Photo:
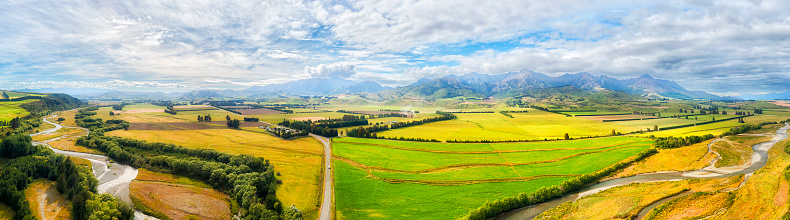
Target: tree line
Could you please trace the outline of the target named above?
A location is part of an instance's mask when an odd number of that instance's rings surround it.
[[[164,112],[169,114],[176,115],[177,113],[177,112],[172,105],[168,105],[164,111]]]
[[[715,138],[715,136],[711,134],[707,134],[702,136],[696,136],[696,135],[681,137],[672,137],[674,136],[666,137],[658,137],[654,139],[654,147],[660,149],[668,149],[681,147],[685,146],[689,146],[695,144],[708,140]]]
[[[437,121],[451,120],[457,118],[454,114],[443,112],[436,111],[437,113],[442,114],[441,116],[419,120],[414,121],[400,122],[393,123],[389,125],[381,124],[383,125],[375,125],[368,127],[354,128],[346,131],[346,135],[350,137],[371,138],[386,138],[384,137],[378,137],[374,132],[387,131],[385,130],[395,129],[414,126]],[[433,140],[422,139],[418,138],[409,138],[409,139],[418,141],[422,140],[433,141]],[[396,139],[400,141],[400,138]]]
[[[277,185],[283,183],[275,177],[273,166],[265,159],[244,154],[234,155],[219,152],[212,149],[192,149],[170,144],[149,142],[119,137],[108,137],[103,134],[104,127],[97,127],[87,136],[77,138],[77,144],[104,152],[113,160],[140,168],[145,168],[159,172],[176,174],[195,178],[207,183],[218,189],[230,194],[246,212],[242,212],[244,219],[265,219],[270,216],[274,219],[301,219],[301,212],[293,207],[283,207],[276,195]]]

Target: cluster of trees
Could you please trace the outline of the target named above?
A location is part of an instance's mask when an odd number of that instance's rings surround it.
[[[106,200],[114,205],[102,204],[96,204],[97,199],[102,196],[96,196],[98,181],[93,175],[90,169],[78,166],[66,157],[61,155],[57,155],[49,149],[42,146],[32,146],[30,136],[18,134],[7,137],[0,144],[3,152],[0,156],[10,159],[0,175],[0,201],[11,207],[15,212],[13,219],[36,219],[29,208],[29,202],[25,199],[23,191],[34,179],[45,178],[56,182],[56,189],[68,199],[72,201],[72,218],[77,220],[94,219],[116,219],[131,220],[133,216],[133,209],[117,199],[105,194]]]
[[[364,114],[370,116],[369,117],[369,119],[379,118],[394,117],[400,117],[407,118],[411,117],[409,115],[398,112],[389,112],[391,113],[379,114]],[[335,112],[344,113],[358,114],[362,114],[364,113],[360,113],[344,110],[338,110]]]
[[[154,143],[119,137],[105,137],[102,131],[105,127],[93,128],[88,136],[80,137],[76,144],[105,152],[113,160],[140,168],[141,167],[161,172],[177,174],[195,178],[207,183],[218,189],[229,192],[242,208],[247,211],[243,212],[245,219],[266,219],[266,217],[277,217],[275,219],[301,219],[301,212],[293,208],[284,208],[276,196],[276,187],[282,182],[276,179],[272,165],[264,158],[247,155],[234,155],[223,153],[210,149],[192,149],[170,144]]]
[[[244,117],[244,121],[247,122],[259,122],[259,118],[248,117]]]
[[[177,113],[177,112],[172,105],[170,105],[163,111],[166,113],[173,114],[171,115],[176,115]]]
[[[529,105],[529,107],[535,109],[543,111],[545,111],[549,112],[550,110],[548,108],[540,106],[534,105]]]
[[[378,124],[373,126],[367,127],[354,128],[346,131],[346,135],[350,137],[371,138],[378,138],[375,132],[377,132],[389,130],[389,127],[386,125],[378,125]],[[380,137],[383,138],[385,137]]]
[[[172,101],[166,100],[160,100],[156,101],[150,102],[152,105],[163,106],[171,106],[175,105]]]
[[[737,111],[736,110],[735,115],[751,115],[751,112],[745,112]],[[758,110],[755,110],[755,114],[756,112]]]
[[[212,119],[209,113],[208,115],[204,116],[198,115],[198,119],[197,117],[198,122],[211,122],[212,120]]]
[[[715,138],[715,136],[711,134],[705,134],[707,135],[699,136],[673,137],[672,136],[668,137],[659,137],[654,139],[654,147],[660,149],[668,149],[691,145]]]
[[[390,129],[395,129],[413,126],[419,125],[432,122],[450,120],[455,119],[458,117],[453,114],[447,113],[439,113],[438,111],[436,112],[443,115],[441,116],[414,121],[400,122],[393,123],[390,125]]]
[[[239,128],[241,123],[240,124],[240,120],[236,119],[231,119],[233,120],[227,120],[227,123],[226,123],[229,128],[239,129],[237,128]]]
[[[18,116],[10,121],[0,121],[0,126],[9,126],[14,129],[19,127],[20,126],[21,126],[20,118]]]
[[[295,130],[279,127],[275,127],[277,128],[271,128],[266,130],[276,136],[287,140],[288,139],[296,137],[301,137],[310,135],[309,134],[309,133],[305,131],[300,131],[292,132]]]
[[[105,121],[100,118],[91,118],[92,115],[96,115],[96,110],[98,110],[98,107],[91,107],[89,108],[80,109],[75,116],[75,121],[77,125],[83,127],[88,128],[92,131],[101,132],[105,132],[115,130],[124,129],[128,129],[130,123],[123,120],[117,119],[113,119]]]
[[[10,96],[4,91],[2,94],[2,99],[10,99]]]
[[[743,125],[736,127],[731,128],[729,131],[723,133],[722,136],[733,135],[741,134],[749,132],[749,131],[761,129],[763,126],[771,124],[776,124],[783,123],[786,121],[781,121],[783,122],[763,122],[756,125],[749,124]],[[742,120],[744,119],[740,118],[739,117],[739,122],[743,123]]]
[[[441,112],[442,116],[414,121],[402,122],[397,122],[390,125],[378,124],[368,127],[354,128],[345,132],[349,137],[372,138],[377,138],[382,139],[386,137],[378,137],[375,132],[385,131],[387,130],[407,127],[419,125],[426,123],[438,121],[455,119],[457,117],[451,113]],[[388,139],[399,140],[420,141],[437,142],[439,141],[434,139],[408,138],[401,137],[399,138],[390,138]]]
[[[277,125],[279,125],[297,130],[315,134],[327,137],[334,137],[338,136],[338,131],[336,128],[352,126],[368,125],[368,120],[362,116],[344,115],[344,117],[340,119],[334,119],[322,120],[315,122],[310,120],[304,121],[292,121],[285,120]]]
[[[369,138],[382,139],[397,140],[401,141],[405,141],[424,142],[442,142],[436,139],[431,139],[415,138],[403,137],[395,138],[397,137],[392,137],[376,136],[376,135],[374,132],[373,135]]]
[[[123,109],[126,104],[127,103],[123,103],[118,105],[114,105],[110,106],[114,109],[112,110],[121,111]]]
[[[575,191],[587,185],[594,183],[603,178],[613,174],[627,167],[636,162],[658,153],[656,149],[651,148],[641,152],[637,156],[630,160],[617,163],[602,170],[593,173],[581,175],[563,182],[558,185],[547,187],[542,187],[531,193],[522,193],[516,196],[493,201],[488,201],[482,206],[476,209],[470,211],[468,215],[462,217],[461,219],[476,220],[483,220],[492,218],[504,212],[523,207],[544,202],[561,196],[567,193]]]

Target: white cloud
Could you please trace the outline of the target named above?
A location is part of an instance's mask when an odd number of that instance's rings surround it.
[[[352,64],[344,63],[336,63],[332,64],[320,64],[314,67],[309,66],[305,67],[304,72],[308,74],[314,78],[330,78],[334,77],[345,78],[351,77],[352,75],[357,74],[355,70],[356,66]]]

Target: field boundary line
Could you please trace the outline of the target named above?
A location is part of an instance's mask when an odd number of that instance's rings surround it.
[[[561,161],[584,155],[598,153],[602,153],[624,148],[646,146],[651,146],[649,145],[634,145],[632,146],[622,146],[600,151],[595,151],[585,152],[551,160],[541,161],[537,161],[522,163],[485,163],[463,164],[456,164],[448,166],[432,168],[415,171],[408,171],[379,167],[365,165],[350,159],[336,155],[331,156],[335,159],[347,162],[351,165],[359,168],[371,171],[392,173],[413,174],[423,174],[442,173],[462,169],[482,167],[514,166],[548,163]]]

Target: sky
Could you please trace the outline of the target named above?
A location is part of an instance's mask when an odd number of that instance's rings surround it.
[[[414,1],[349,0],[345,1],[233,1],[211,0],[179,1],[145,0],[124,1],[110,0],[2,0],[0,4],[0,89],[94,88],[136,91],[188,91],[198,89],[242,89],[252,86],[286,82],[300,79],[338,77],[358,81],[374,81],[386,86],[408,85],[419,79],[466,73],[498,74],[526,69],[555,76],[567,73],[586,72],[623,79],[649,74],[656,78],[672,80],[691,90],[701,90],[720,95],[757,94],[790,91],[790,23],[790,0],[713,1],[699,0],[678,1],[564,0],[540,1],[508,0],[486,1],[456,0]]]

